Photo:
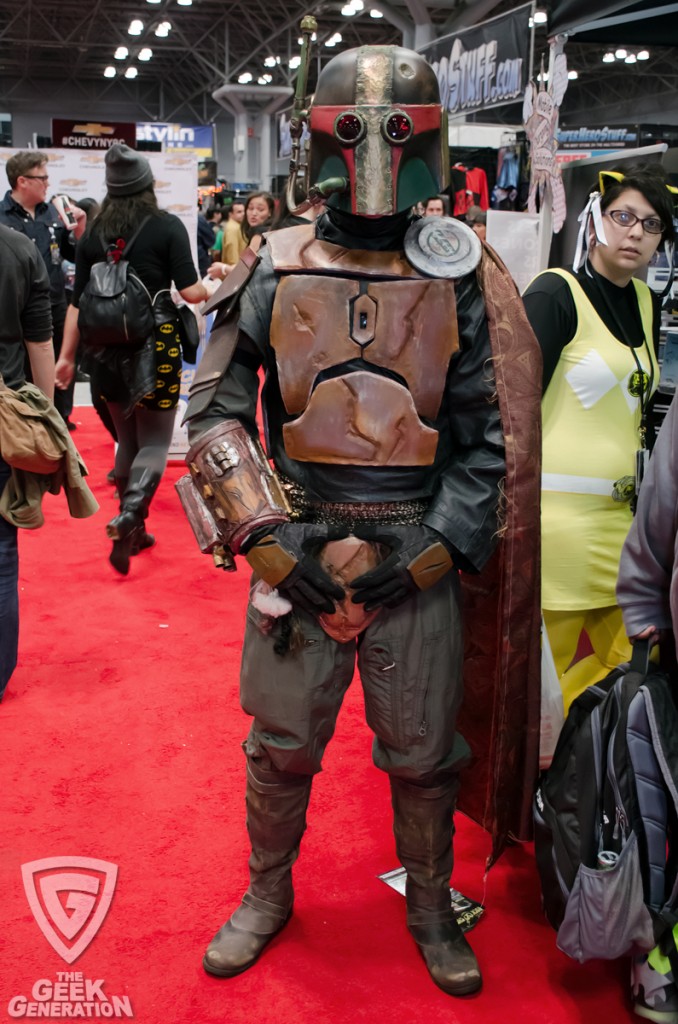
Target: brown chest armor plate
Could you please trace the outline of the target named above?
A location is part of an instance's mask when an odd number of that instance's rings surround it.
[[[313,239],[313,227],[281,230],[267,237],[275,269],[284,272],[274,300],[270,337],[276,357],[282,399],[288,413],[297,418],[283,427],[286,452],[297,461],[358,465],[422,466],[434,463],[439,433],[422,421],[435,421],[441,404],[450,360],[459,347],[453,281],[421,278],[400,254],[349,250]],[[345,365],[361,358],[361,369]]]

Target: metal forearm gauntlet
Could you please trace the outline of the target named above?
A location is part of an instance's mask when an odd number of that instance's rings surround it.
[[[202,434],[191,447],[186,458],[193,480],[215,520],[221,537],[233,553],[238,554],[242,544],[255,529],[288,521],[290,508],[285,494],[276,475],[270,467],[260,443],[249,435],[239,421],[229,418]]]

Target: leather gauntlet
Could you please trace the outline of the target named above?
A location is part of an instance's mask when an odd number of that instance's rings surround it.
[[[194,482],[214,518],[220,535],[230,550],[237,554],[248,536],[257,528],[288,522],[290,507],[276,474],[271,468],[259,441],[252,438],[237,419],[228,419],[216,425],[201,435],[189,450],[186,459]]]

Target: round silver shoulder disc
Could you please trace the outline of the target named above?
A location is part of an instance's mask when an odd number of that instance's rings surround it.
[[[404,249],[407,259],[415,269],[429,276],[439,278],[459,278],[473,271],[481,259],[482,248],[480,240],[473,230],[464,223],[454,218],[438,216],[427,216],[415,221],[407,230],[404,241]]]

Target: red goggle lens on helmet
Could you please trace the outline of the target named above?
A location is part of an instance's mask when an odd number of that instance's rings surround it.
[[[366,135],[366,126],[362,117],[358,114],[354,112],[344,112],[336,118],[334,126],[334,132],[337,139],[344,145],[355,145]]]
[[[413,124],[411,118],[405,113],[401,111],[397,111],[387,115],[382,124],[382,132],[387,141],[393,144],[401,144],[407,141],[413,133]]]

